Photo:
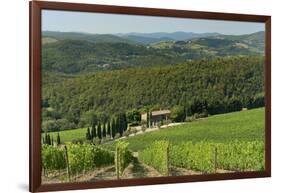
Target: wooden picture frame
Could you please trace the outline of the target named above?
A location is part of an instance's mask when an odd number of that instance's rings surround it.
[[[30,179],[29,188],[30,192],[56,191],[81,189],[100,188],[145,185],[175,183],[205,181],[222,180],[252,178],[271,177],[271,17],[263,15],[251,15],[241,14],[223,13],[207,12],[179,10],[161,9],[133,7],[115,6],[70,3],[35,1],[29,2],[30,16],[30,104],[30,144],[29,148],[30,154]],[[173,17],[182,18],[210,19],[232,21],[237,21],[258,22],[265,23],[265,63],[264,67],[265,71],[265,143],[265,171],[253,171],[230,173],[183,176],[176,176],[136,179],[111,180],[92,182],[49,184],[41,184],[41,135],[40,131],[41,125],[41,111],[40,107],[41,99],[41,86],[40,84],[41,78],[41,13],[42,9],[51,10],[61,10],[85,12],[110,13],[135,15]]]

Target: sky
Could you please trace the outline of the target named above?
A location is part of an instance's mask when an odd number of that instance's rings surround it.
[[[78,32],[81,32],[97,34],[106,34],[125,33],[136,32],[141,33],[164,32],[174,32],[178,31],[200,33],[213,32],[217,32],[222,34],[235,35],[247,34],[265,30],[265,26],[264,23],[247,22],[243,22],[216,20],[190,19],[182,18],[163,17],[147,16],[140,16],[117,14],[93,13],[82,12],[47,10],[42,10],[42,31]]]

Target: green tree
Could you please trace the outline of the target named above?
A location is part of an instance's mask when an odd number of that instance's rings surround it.
[[[148,108],[147,107],[146,114],[146,127],[149,128],[150,126],[150,113]]]
[[[45,144],[50,145],[51,145],[51,137],[50,136],[46,131],[45,136]]]
[[[149,114],[149,127],[153,126],[152,125],[152,111],[150,111]]]
[[[107,135],[110,136],[111,136],[111,132],[110,121],[108,121],[107,124]]]
[[[106,124],[103,124],[102,127],[102,135],[105,139],[106,135]]]
[[[229,99],[228,106],[227,108],[229,112],[238,111],[242,110],[243,105],[241,101],[242,100],[237,99],[239,98],[231,97],[233,98]]]
[[[138,124],[141,120],[141,116],[140,112],[136,109],[132,109],[132,110],[126,112],[126,118],[128,123],[134,124]]]
[[[181,122],[185,120],[185,108],[182,106],[176,105],[178,106],[174,106],[171,110],[171,113],[170,118],[173,120],[171,121],[177,122]]]
[[[116,134],[116,123],[115,118],[112,119],[112,123],[111,127],[112,133],[111,134],[112,138],[115,138]]]
[[[97,137],[96,129],[96,125],[92,125],[91,132],[91,138],[92,140]]]
[[[120,135],[121,137],[123,132],[121,126],[120,118],[119,114],[118,114],[115,120],[115,129],[116,133],[119,133]]]
[[[120,116],[120,127],[122,131],[122,133],[127,130],[127,126],[128,124],[127,120],[126,115],[125,113],[120,113],[119,118]]]
[[[61,143],[60,135],[58,131],[57,136],[57,145],[60,145]]]
[[[54,140],[52,135],[51,140],[51,144],[53,147],[54,143]]]
[[[87,140],[91,140],[92,139],[90,131],[90,128],[87,128],[86,137]]]
[[[97,128],[97,135],[99,139],[102,139],[102,133],[101,124],[99,121]]]

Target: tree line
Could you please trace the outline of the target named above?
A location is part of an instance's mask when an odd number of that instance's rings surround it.
[[[103,123],[99,122],[93,116],[92,122],[92,126],[87,128],[86,137],[87,140],[92,141],[95,139],[98,139],[101,144],[102,140],[102,139],[107,137],[108,136],[112,139],[114,139],[117,134],[119,134],[119,136],[123,136],[123,133],[126,132],[127,128],[128,128],[128,124],[126,116],[124,113],[122,113],[108,121]]]
[[[48,145],[54,145],[56,142],[56,145],[60,145],[62,143],[61,140],[59,132],[57,134],[56,141],[53,137],[53,135],[51,138],[50,133],[49,135],[46,131],[44,135],[42,138],[42,143]]]

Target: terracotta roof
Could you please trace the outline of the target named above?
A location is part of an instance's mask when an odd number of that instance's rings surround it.
[[[169,114],[172,112],[169,110],[160,110],[158,111],[152,111],[152,116],[161,115]],[[142,113],[142,115],[146,115],[146,113]]]
[[[152,111],[152,116],[161,115],[169,114],[172,112],[169,110],[160,110],[158,111]]]

